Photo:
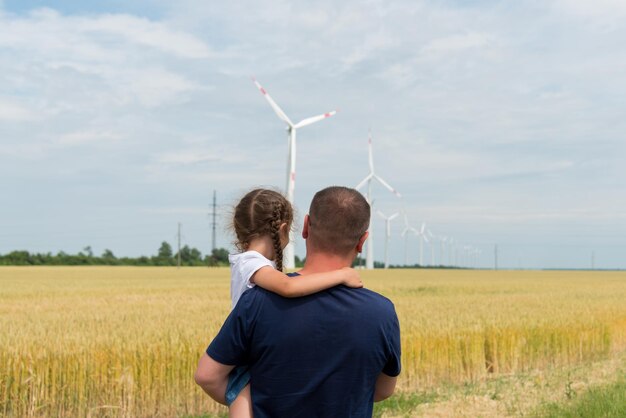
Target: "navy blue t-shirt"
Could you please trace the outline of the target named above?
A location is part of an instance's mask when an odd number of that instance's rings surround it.
[[[249,365],[254,418],[273,417],[371,417],[376,379],[381,372],[393,377],[400,373],[400,337],[398,320],[392,301],[368,289],[355,289],[339,286],[309,296],[287,299],[258,287],[245,291],[206,352],[211,358],[225,365]]]

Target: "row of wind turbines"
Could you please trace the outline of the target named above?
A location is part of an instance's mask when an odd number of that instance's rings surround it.
[[[404,228],[401,234],[405,239],[405,265],[408,265],[408,239],[411,234],[419,238],[419,266],[424,267],[424,245],[430,245],[431,259],[431,265],[435,267],[435,242],[440,242],[439,266],[456,266],[477,267],[481,251],[466,245],[461,245],[452,238],[434,235],[423,222],[420,229],[413,228],[409,223],[406,212],[403,208]],[[285,113],[276,103],[258,81],[253,76],[252,80],[258,89],[268,102],[280,120],[287,124],[288,146],[287,167],[286,196],[289,202],[294,204],[294,196],[296,173],[296,135],[297,129],[310,125],[330,117],[336,114],[336,110],[304,119],[294,124]],[[369,174],[354,188],[358,190],[367,185],[366,199],[372,207],[369,234],[366,246],[366,261],[365,268],[374,269],[374,242],[373,235],[374,201],[372,197],[372,183],[377,182],[401,200],[402,195],[387,182],[375,173],[374,169],[371,130],[369,131],[368,142]],[[375,212],[385,221],[385,251],[384,266],[388,269],[388,249],[391,236],[391,221],[401,214],[395,213],[388,216],[379,210]],[[295,268],[294,236],[290,232],[290,242],[284,251],[284,267],[289,268]],[[444,263],[444,247],[447,247],[448,262]]]
[[[411,233],[419,238],[419,266],[423,267],[429,264],[424,261],[424,246],[430,246],[430,266],[451,266],[477,267],[481,251],[468,245],[462,245],[453,238],[433,234],[431,230],[426,229],[426,224],[422,223],[419,229],[411,226],[405,209],[402,207],[401,211],[388,216],[380,210],[375,211],[385,222],[385,245],[384,268],[389,268],[388,255],[388,250],[391,234],[391,221],[396,218],[402,213],[405,226],[400,235],[405,238],[405,256],[404,265],[408,265],[408,240]],[[369,174],[354,188],[358,190],[367,184],[367,191],[366,198],[372,209],[370,222],[373,226],[374,207],[375,201],[372,197],[372,182],[376,181],[394,195],[401,199],[402,195],[386,181],[376,174],[374,170],[371,130],[368,135],[368,148]],[[366,260],[365,268],[374,269],[374,250],[373,229],[370,225],[367,243]],[[439,243],[439,263],[436,262],[436,243]],[[448,259],[446,264],[445,257],[446,250]]]

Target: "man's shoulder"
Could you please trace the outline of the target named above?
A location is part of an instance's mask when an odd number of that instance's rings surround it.
[[[304,300],[310,305],[315,306],[320,305],[320,309],[324,306],[328,306],[326,303],[331,299],[333,304],[343,304],[352,308],[357,308],[364,312],[374,313],[384,316],[396,316],[395,307],[392,301],[386,297],[376,292],[366,288],[352,288],[341,285],[305,296],[297,298],[286,298],[258,286],[246,290],[242,295],[238,303],[243,308],[253,308],[254,311],[258,311],[266,302],[271,302],[272,305],[289,306],[302,305]]]
[[[369,289],[365,288],[362,288],[358,289],[354,289],[360,291],[364,293],[368,297],[381,303],[394,305],[393,304],[393,302],[388,298],[381,294]]]
[[[395,312],[395,308],[393,302],[388,298],[376,292],[366,288],[352,289],[345,287],[343,288],[347,291],[357,292],[361,297],[364,304],[366,308],[370,309],[374,309],[391,312]]]

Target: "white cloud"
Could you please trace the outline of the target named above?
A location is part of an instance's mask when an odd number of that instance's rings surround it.
[[[36,114],[32,111],[23,106],[17,104],[10,101],[6,101],[0,98],[0,120],[4,121],[8,121],[21,122],[32,120],[36,118]]]
[[[157,155],[155,159],[158,163],[166,164],[181,165],[197,164],[201,163],[216,162],[223,160],[221,158],[206,151],[181,151],[179,152],[174,152]]]
[[[342,59],[345,65],[344,70],[345,71],[349,69],[353,66],[371,57],[384,51],[398,46],[398,41],[392,36],[384,31],[380,30],[378,32],[367,34],[361,45],[359,45],[344,58]]]
[[[145,19],[127,15],[104,15],[95,19],[81,18],[78,22],[78,30],[85,33],[101,33],[105,35],[115,34],[120,36],[123,40],[142,46],[147,46],[185,58],[208,58],[212,55],[210,48],[201,40],[187,33],[174,30],[163,23],[153,22]]]
[[[438,54],[449,53],[475,48],[480,48],[486,46],[490,43],[490,36],[483,33],[469,33],[465,34],[458,34],[435,39],[432,40],[422,48],[424,53]]]
[[[626,15],[626,3],[622,0],[596,0],[592,1],[582,0],[553,0],[557,11],[565,12],[583,18],[608,22],[614,22],[623,19]]]
[[[65,16],[51,9],[38,9],[24,16],[0,15],[0,49],[1,56],[16,63],[10,65],[18,78],[25,70],[31,72],[30,76],[23,80],[23,84],[45,91],[48,85],[55,86],[55,79],[70,70],[78,73],[79,79],[88,80],[91,85],[101,83],[96,94],[102,97],[110,92],[116,104],[137,102],[148,107],[159,106],[171,101],[176,102],[182,93],[204,89],[186,75],[182,63],[188,60],[206,59],[212,55],[207,44],[193,35],[170,28],[167,24],[127,15]],[[58,95],[48,98],[48,104],[66,100]],[[70,93],[76,94],[79,90]]]
[[[208,58],[211,54],[210,48],[201,40],[187,33],[168,28],[166,24],[124,14],[92,16],[65,16],[52,9],[38,9],[31,12],[25,17],[16,17],[4,14],[0,27],[0,44],[8,48],[17,49],[27,48],[31,50],[35,49],[47,55],[62,52],[72,52],[71,58],[106,61],[107,55],[121,45],[152,48],[156,50],[183,58]]]
[[[68,133],[58,137],[53,143],[60,146],[74,146],[95,143],[106,143],[118,141],[124,137],[118,133],[110,132],[101,132],[91,130],[93,131],[81,131]]]
[[[163,70],[157,69],[143,69],[145,70],[126,73],[125,81],[129,92],[138,99],[140,103],[147,107],[153,107],[158,106],[164,103],[175,101],[182,93],[193,91],[207,90],[207,88],[202,88],[180,75]]]
[[[8,157],[13,160],[38,160],[46,157],[46,147],[41,144],[34,144],[0,144],[0,156]]]

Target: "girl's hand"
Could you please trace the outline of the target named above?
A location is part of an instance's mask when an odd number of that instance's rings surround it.
[[[346,275],[346,276],[343,282],[344,285],[353,288],[362,288],[363,286],[360,276],[356,270],[349,267],[345,267],[341,269],[342,273]]]

